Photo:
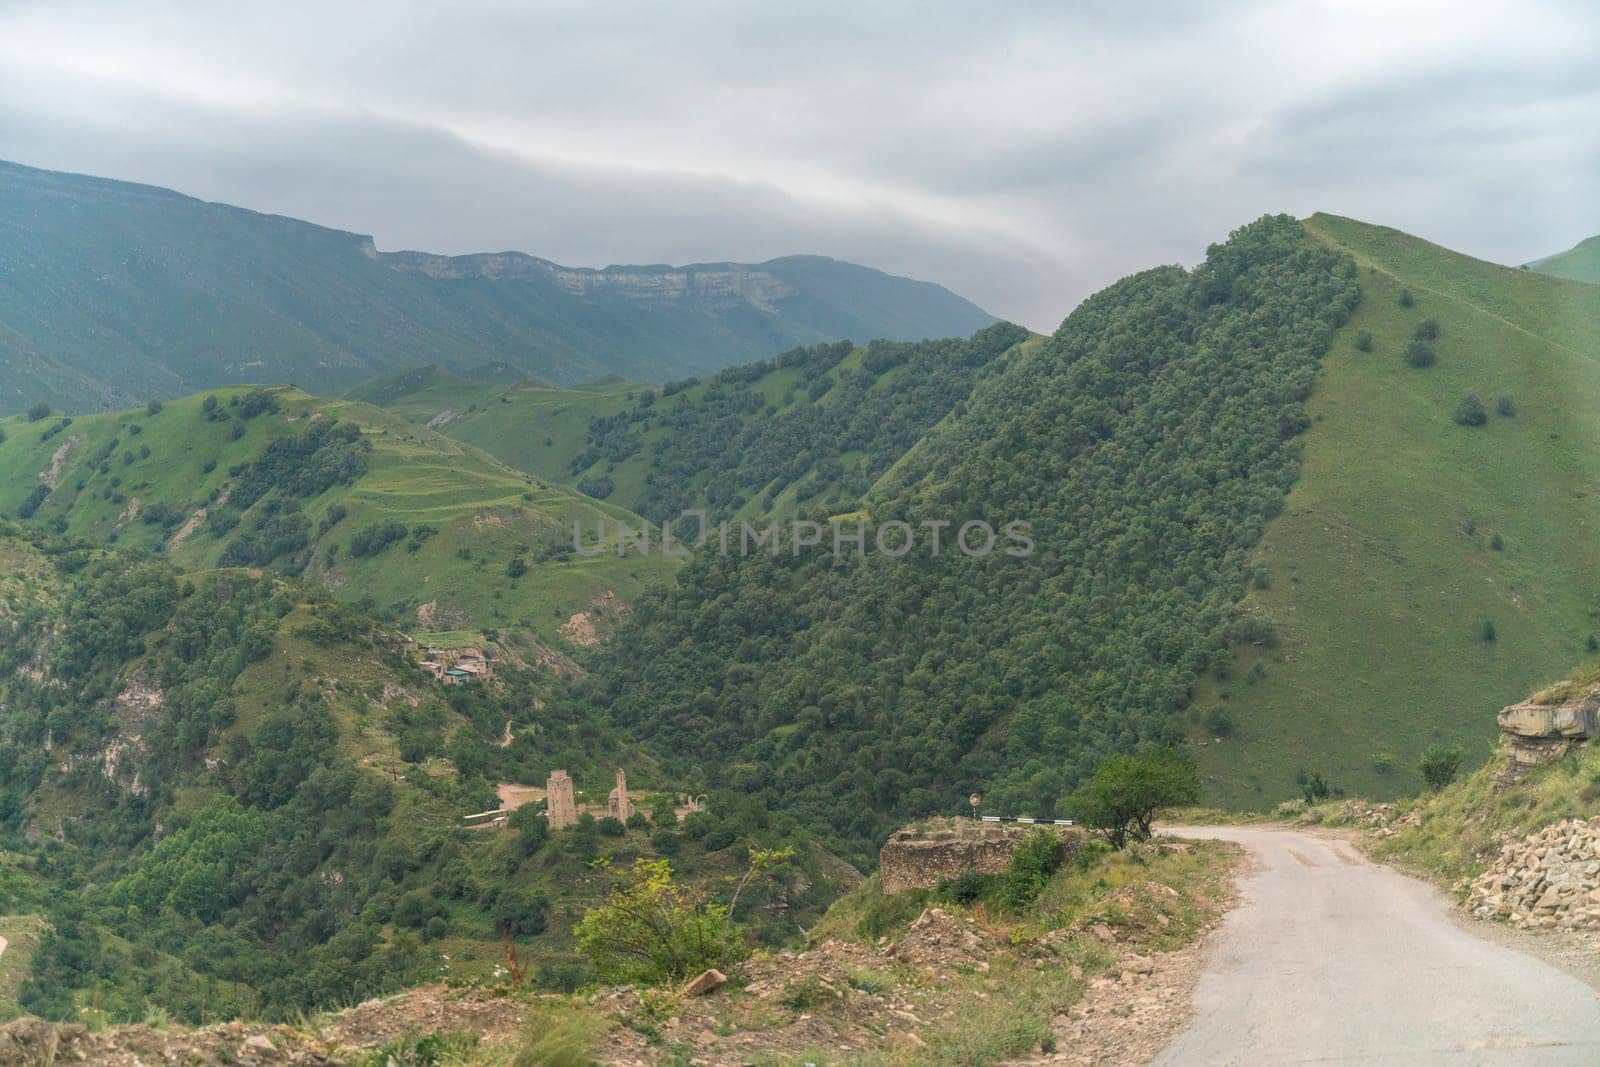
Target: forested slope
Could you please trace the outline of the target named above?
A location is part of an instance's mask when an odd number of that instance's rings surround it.
[[[1360,297],[1352,259],[1309,238],[1299,222],[1279,216],[1242,228],[1192,272],[1165,267],[1128,278],[1086,301],[1048,342],[984,383],[871,498],[872,521],[1031,521],[1036,550],[1026,558],[931,553],[926,540],[907,556],[698,557],[667,592],[647,596],[577,695],[605,709],[619,729],[654,738],[676,762],[830,827],[862,855],[894,818],[957,809],[973,789],[985,792],[990,810],[1048,815],[1102,754],[1148,741],[1182,741],[1191,687],[1227,652],[1224,637],[1247,583],[1246,557],[1293,484],[1318,358]]]
[[[488,451],[513,467],[568,484],[657,521],[671,520],[686,509],[705,509],[717,518],[854,509],[867,490],[935,425],[960,407],[979,380],[999,372],[1030,337],[1022,327],[1000,322],[967,338],[912,342],[837,343],[798,349],[702,379],[676,382],[659,389],[611,379],[562,390],[536,383],[507,387],[460,380],[432,368],[410,370],[369,382],[350,393]]]

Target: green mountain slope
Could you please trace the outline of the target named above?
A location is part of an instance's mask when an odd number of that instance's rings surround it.
[[[1166,267],[1126,279],[1085,302],[1047,343],[1007,363],[872,493],[868,504],[876,528],[901,520],[924,532],[911,553],[702,556],[684,568],[674,589],[644,598],[577,692],[625,732],[653,738],[673,760],[831,829],[859,856],[897,817],[962,810],[967,794],[979,789],[990,812],[1048,815],[1104,753],[1150,741],[1182,741],[1189,690],[1224,649],[1224,633],[1246,584],[1246,558],[1292,482],[1318,358],[1358,297],[1354,265],[1287,218],[1268,218],[1239,231],[1192,273]],[[1033,551],[968,556],[950,547],[956,529],[980,518],[999,528],[1013,519],[1031,521]],[[949,523],[938,556],[923,523]]]
[[[0,411],[16,411],[43,398],[70,412],[111,407],[238,382],[291,381],[319,392],[342,387],[394,368],[436,362],[459,373],[576,382],[612,372],[655,382],[703,373],[800,345],[838,339],[913,338],[969,333],[994,319],[943,288],[820,257],[791,257],[766,263],[572,269],[519,253],[446,257],[413,252],[379,253],[367,237],[194,199],[163,189],[0,163],[0,369]]]
[[[506,467],[485,453],[368,405],[313,397],[296,390],[231,388],[170,402],[158,410],[0,420],[0,513],[92,543],[159,552],[186,570],[226,565],[267,566],[325,584],[346,601],[367,603],[416,632],[485,628],[521,630],[559,645],[561,625],[597,600],[630,602],[648,582],[669,576],[676,562],[661,556],[579,556],[572,551],[575,522],[591,537],[600,517],[638,523],[632,514]]]
[[[853,510],[877,481],[934,426],[962,405],[978,382],[1002,371],[1009,358],[1036,345],[1023,328],[1001,322],[966,339],[821,345],[656,390],[613,378],[564,390],[533,383],[508,388],[454,378],[435,369],[406,371],[367,383],[350,393],[490,452],[513,467],[574,485],[587,494],[632,509],[656,521],[669,521],[686,509],[703,509],[719,517]]]
[[[759,886],[741,900],[740,918],[758,938],[791,936],[818,916],[853,873],[814,847],[799,827],[777,824],[732,795],[714,795],[713,810],[678,825],[673,797],[702,785],[663,777],[640,751],[585,714],[570,719],[542,703],[543,679],[510,662],[485,686],[444,687],[415,667],[404,639],[313,587],[236,570],[183,573],[133,554],[80,549],[0,523],[0,905],[8,916],[42,915],[25,978],[0,988],[0,1017],[24,1010],[76,1022],[136,1021],[155,1013],[194,1023],[245,1015],[279,1019],[430,981],[492,982],[507,960],[502,934],[514,939],[534,980],[569,987],[586,976],[573,951],[572,922],[611,885],[606,866],[670,853],[681,877],[723,897],[743,867],[745,844],[796,846],[798,863],[774,885],[783,909]],[[532,806],[509,829],[467,829],[461,816],[495,808],[498,782],[543,782],[550,769],[565,767],[594,795],[616,765],[627,765],[641,815],[627,827],[586,825],[550,834]]]
[[[1532,270],[1573,280],[1595,283],[1600,283],[1600,235],[1586,239],[1567,251],[1535,261],[1528,265]]]
[[[1592,415],[1600,396],[1600,289],[1477,261],[1390,229],[1319,214],[1307,224],[1312,235],[1357,258],[1365,299],[1326,357],[1312,398],[1302,474],[1259,548],[1260,578],[1242,610],[1275,625],[1275,646],[1239,643],[1226,679],[1207,679],[1196,697],[1198,751],[1213,797],[1228,804],[1261,805],[1295,794],[1297,775],[1314,770],[1353,792],[1389,797],[1417,789],[1416,755],[1436,742],[1460,742],[1475,763],[1494,734],[1493,711],[1568,667],[1600,627],[1600,425]],[[1401,355],[1424,319],[1437,323],[1436,364],[1423,370],[1410,366]],[[1482,398],[1486,425],[1459,425],[1453,416],[1466,393]],[[1504,396],[1512,415],[1495,410]]]

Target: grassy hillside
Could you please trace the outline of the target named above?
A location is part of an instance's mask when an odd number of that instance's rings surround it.
[[[775,359],[656,389],[612,378],[564,390],[533,383],[505,388],[458,379],[431,368],[404,372],[365,384],[350,393],[487,450],[514,467],[576,486],[583,492],[663,521],[695,507],[722,517],[855,509],[865,494],[926,432],[961,406],[979,382],[1001,372],[1012,355],[1038,347],[1023,328],[1002,322],[965,339],[897,343],[878,341],[862,348],[843,343],[793,350]]]
[[[92,543],[160,552],[180,567],[199,570],[223,563],[272,567],[322,583],[349,602],[363,602],[412,630],[518,629],[560,643],[559,627],[597,599],[631,601],[646,584],[670,574],[675,562],[657,555],[583,557],[573,554],[573,522],[581,522],[590,539],[600,516],[638,521],[626,512],[509,468],[471,447],[362,403],[313,397],[296,390],[231,388],[128,412],[0,421],[0,513]],[[355,442],[335,442],[310,455],[274,457],[273,451],[330,428],[360,431]],[[347,477],[317,476],[346,449],[359,469]],[[268,489],[240,508],[241,495]]]
[[[1528,264],[1532,270],[1569,279],[1600,284],[1600,235],[1586,239],[1567,251]]]
[[[1297,776],[1314,769],[1349,791],[1386,798],[1417,790],[1416,755],[1436,742],[1461,742],[1475,761],[1494,732],[1493,711],[1568,667],[1600,628],[1600,424],[1592,415],[1600,396],[1600,302],[1593,287],[1470,259],[1393,230],[1320,214],[1307,223],[1308,232],[1359,262],[1363,303],[1332,345],[1310,399],[1301,475],[1258,548],[1258,575],[1241,615],[1269,619],[1276,636],[1237,643],[1225,676],[1204,679],[1194,700],[1195,740],[1212,797],[1222,803],[1257,807],[1298,793]],[[1407,364],[1403,352],[1426,320],[1437,322],[1436,364],[1423,370]],[[1453,416],[1468,393],[1482,398],[1486,424],[1458,425]]]
[[[183,196],[170,190],[0,163],[0,369],[0,412],[18,411],[43,398],[68,411],[104,409],[246,381],[292,381],[325,392],[395,368],[437,362],[456,371],[512,380],[530,375],[570,384],[611,372],[659,382],[760,358],[796,345],[839,339],[912,338],[968,333],[994,319],[941,287],[819,257],[792,257],[758,265],[723,263],[675,267],[569,268],[518,253],[453,257],[378,252],[370,238]]]

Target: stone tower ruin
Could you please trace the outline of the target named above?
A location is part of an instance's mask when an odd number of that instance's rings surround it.
[[[619,767],[616,772],[616,785],[609,795],[608,800],[608,815],[625,823],[632,814],[632,809],[627,790],[625,771]]]
[[[565,769],[557,769],[552,772],[547,781],[547,821],[550,829],[560,829],[575,825],[577,817],[572,778]]]

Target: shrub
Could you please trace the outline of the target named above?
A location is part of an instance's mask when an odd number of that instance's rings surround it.
[[[1034,901],[1060,865],[1061,839],[1056,832],[1045,827],[1034,827],[1027,832],[1012,854],[1003,881],[1002,895],[1007,905],[1015,910],[1020,910]]]
[[[1247,644],[1265,647],[1275,647],[1277,643],[1276,627],[1272,620],[1262,615],[1247,615],[1235,621],[1229,628],[1229,638],[1237,644]]]
[[[651,984],[682,980],[713,966],[725,970],[747,954],[743,939],[729,918],[728,908],[708,903],[699,891],[674,882],[670,866],[666,860],[649,861],[636,859],[627,883],[614,891],[603,905],[588,911],[573,930],[581,951],[592,961],[599,976],[613,982]]]
[[[51,408],[47,401],[41,401],[27,409],[26,416],[28,422],[37,422],[49,416]]]
[[[1099,833],[1116,849],[1120,850],[1131,840],[1148,840],[1158,812],[1165,808],[1195,803],[1200,795],[1199,777],[1194,765],[1173,750],[1158,749],[1141,756],[1115,755],[1103,760],[1091,778],[1074,793],[1068,804],[1080,822]]]
[[[498,892],[490,915],[497,934],[511,937],[536,935],[544,932],[548,924],[547,916],[549,901],[546,891],[518,885],[507,885]]]
[[[1226,709],[1219,705],[1213,707],[1206,713],[1205,724],[1207,733],[1214,737],[1223,738],[1229,737],[1233,734],[1234,726],[1231,717]]]
[[[520,557],[516,557],[509,561],[506,571],[508,578],[514,580],[521,577],[527,573],[528,566],[525,560]]]
[[[1357,351],[1364,353],[1368,353],[1372,351],[1373,347],[1373,337],[1370,331],[1366,330],[1361,330],[1355,335],[1354,346]]]
[[[1453,417],[1455,422],[1459,425],[1477,427],[1485,425],[1487,421],[1487,414],[1481,400],[1474,394],[1466,394],[1459,402]]]
[[[1330,796],[1331,790],[1320,771],[1311,771],[1303,785],[1303,795],[1308,805],[1313,805],[1325,800]]]
[[[1487,642],[1491,642],[1495,640],[1497,635],[1495,625],[1492,620],[1484,620],[1480,628],[1480,635],[1483,641]]]
[[[935,891],[937,898],[952,904],[968,907],[991,895],[996,885],[996,878],[992,875],[986,875],[976,871],[969,870],[963,872],[954,879],[941,878]]]
[[[1516,410],[1514,400],[1509,396],[1500,396],[1496,402],[1496,410],[1498,414],[1504,417],[1514,417]]]
[[[619,837],[625,835],[625,827],[622,821],[610,815],[599,818],[597,826],[599,833],[606,836]]]
[[[1451,783],[1457,775],[1463,755],[1462,750],[1458,745],[1447,748],[1436,746],[1423,754],[1419,759],[1419,770],[1429,789],[1435,792],[1439,792]]]
[[[408,533],[408,527],[392,520],[363,527],[352,536],[348,550],[352,556],[359,557],[379,554],[392,544],[406,537]]]
[[[1437,339],[1439,335],[1439,327],[1437,321],[1430,318],[1419,323],[1414,332],[1414,338],[1430,342]]]
[[[160,414],[163,409],[163,403],[157,399],[152,399],[147,404],[146,409],[148,415],[153,416]]]
[[[626,827],[631,830],[648,831],[651,827],[650,820],[641,812],[635,811],[631,813],[626,821]]]
[[[1407,344],[1405,351],[1405,360],[1411,366],[1420,369],[1430,367],[1436,362],[1436,354],[1430,344],[1420,339],[1415,338]]]
[[[1398,297],[1398,303],[1400,307],[1409,308],[1413,306],[1415,302],[1412,294],[1408,288],[1402,288]]]
[[[1491,550],[1497,552],[1503,551],[1504,547],[1504,542],[1502,536],[1497,533],[1491,536],[1490,544]]]

